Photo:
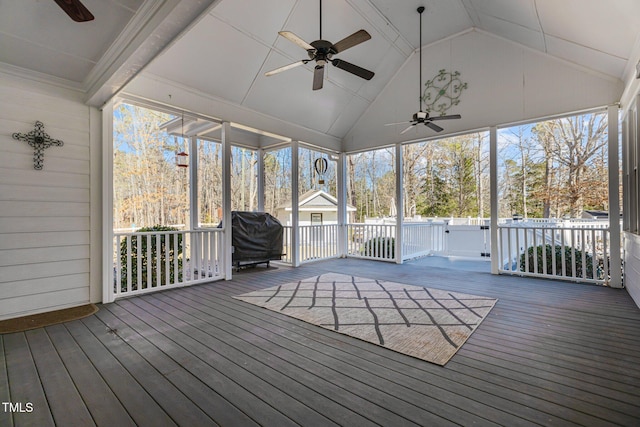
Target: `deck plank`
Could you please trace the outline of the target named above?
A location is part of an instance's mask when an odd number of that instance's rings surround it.
[[[447,391],[451,394],[458,394],[464,396],[459,410],[474,409],[478,404],[486,411],[497,408],[504,412],[499,416],[492,414],[499,421],[507,425],[515,421],[509,417],[518,419],[518,425],[524,425],[526,419],[531,423],[569,423],[560,416],[554,416],[554,412],[562,414],[563,408],[531,394],[515,393],[511,390],[482,381],[476,381],[471,378],[448,377],[448,372],[444,372],[441,367],[423,362],[374,345],[349,338],[266,310],[254,310],[253,306],[245,305],[252,315],[258,316],[259,320],[257,324],[272,322],[281,330],[288,332],[302,328],[300,335],[318,334],[322,346],[330,345],[328,340],[336,343],[332,351],[336,351],[348,344],[348,351],[354,350],[353,366],[363,367],[366,361],[372,361],[373,365],[370,369],[379,376],[388,368],[392,369],[390,376],[403,379],[404,387],[412,379],[418,379],[413,392],[427,388],[430,383],[437,390],[430,390],[430,394],[438,396],[447,395]],[[436,410],[443,411],[442,401]],[[400,366],[394,366],[393,362],[400,362]],[[419,367],[413,370],[406,365]],[[579,420],[575,425],[585,425]],[[408,378],[402,378],[405,372]],[[300,338],[293,336],[293,341]],[[506,417],[507,421],[501,419]]]
[[[170,324],[140,308],[139,304],[144,306],[145,302],[141,299],[122,300],[117,305],[132,312],[147,324],[146,328],[138,330],[144,337],[151,340],[170,356],[178,359],[183,358],[185,366],[224,396],[241,408],[243,412],[253,419],[258,419],[269,425],[295,425],[295,422],[277,409],[270,402],[271,393],[276,391],[251,372],[245,372],[232,361],[226,360],[211,348],[205,346],[191,337],[181,328],[176,328],[174,324]],[[251,383],[253,387],[249,389],[242,387],[242,383]],[[156,332],[162,332],[162,340],[158,339]],[[243,378],[240,384],[236,381],[238,377]],[[189,327],[183,322],[180,326]],[[264,396],[266,400],[261,399],[257,396]],[[302,408],[299,403],[297,407]]]
[[[80,346],[74,339],[64,325],[59,324],[45,328],[48,334],[74,383],[81,395],[96,424],[102,426],[135,426],[134,422],[118,398],[110,388]]]
[[[133,325],[140,327],[141,322],[128,312],[115,305],[110,305],[96,314],[104,323],[118,330],[118,334],[134,348],[142,356],[159,371],[214,420],[221,425],[230,425],[236,423],[249,427],[259,425],[217,393],[215,389],[207,386],[198,376],[194,375],[178,362],[185,359],[174,359],[162,351],[152,343],[134,330]]]
[[[0,335],[0,402],[11,402],[9,390],[9,385],[7,372],[6,359],[4,347],[4,339],[3,335]],[[0,409],[0,426],[13,427],[13,419],[10,412],[5,410],[4,407]]]
[[[240,327],[233,317],[225,314],[224,319],[216,318],[217,311],[223,312],[220,307],[210,307],[193,300],[185,299],[186,305],[170,295],[157,296],[167,305],[160,304],[159,308],[165,308],[169,310],[187,310],[206,318],[212,326],[217,326],[216,334],[225,335],[225,330],[230,332],[228,340],[255,360],[268,360],[271,367],[282,375],[294,374],[292,378],[304,378],[306,388],[299,387],[295,395],[312,405],[317,405],[320,398],[337,400],[326,402],[330,407],[317,407],[318,411],[334,416],[341,413],[334,408],[337,402],[348,407],[358,408],[361,414],[385,425],[402,423],[403,419],[398,419],[396,415],[388,416],[393,412],[389,407],[393,408],[411,421],[416,422],[420,420],[436,423],[445,423],[444,414],[436,415],[426,411],[420,406],[429,407],[429,396],[419,397],[389,383],[379,386],[380,378],[346,365],[338,359],[321,358],[321,354],[299,344],[299,340],[284,340],[255,324],[246,323],[246,328]],[[352,424],[362,419],[354,420],[352,414],[345,414],[345,418],[335,419],[342,424]],[[410,394],[411,402],[400,398],[404,394]],[[281,386],[291,387],[293,381],[289,380]],[[478,417],[470,416],[468,421],[478,421]],[[371,400],[376,399],[384,404],[372,404]],[[387,413],[381,413],[381,409],[386,409]],[[234,340],[234,336],[242,338]]]
[[[384,425],[529,425],[636,426],[640,417],[640,310],[624,290],[549,280],[517,277],[435,267],[425,259],[400,265],[349,259],[313,262],[294,269],[284,266],[236,271],[232,279],[124,299],[100,307],[100,312],[86,319],[27,332],[0,336],[0,399],[35,403],[33,414],[0,414],[0,425],[95,424],[99,426],[125,425],[334,425],[357,426]],[[330,272],[335,272],[498,298],[498,303],[476,331],[444,367],[432,364],[231,298],[236,295]]]
[[[43,388],[48,400],[54,420],[57,425],[76,425],[91,426],[95,424],[80,395],[43,327],[35,330],[24,332],[30,347],[36,349],[32,354]]]
[[[136,424],[171,426],[176,424],[169,416],[162,407],[158,405],[150,395],[148,391],[144,389],[118,361],[111,353],[91,332],[81,321],[74,321],[65,325],[73,337],[77,341],[96,369],[114,392]]]
[[[83,323],[94,335],[111,353],[118,361],[131,375],[167,413],[178,425],[191,425],[195,426],[208,425],[217,425],[214,421],[190,400],[161,373],[154,366],[149,363],[131,347],[131,343],[124,340],[120,335],[119,331],[101,322],[97,316],[92,316],[83,320]]]
[[[377,404],[384,407],[392,400],[387,394],[403,399],[408,403],[428,409],[434,407],[438,407],[437,415],[441,417],[453,417],[467,424],[482,422],[489,423],[488,419],[483,419],[468,412],[474,406],[474,402],[460,401],[459,394],[450,392],[444,388],[422,383],[416,383],[413,378],[396,371],[390,371],[385,360],[378,363],[366,363],[366,354],[386,350],[372,344],[358,341],[363,346],[362,351],[356,348],[356,355],[348,350],[349,338],[306,324],[301,321],[278,315],[272,316],[272,312],[231,299],[221,299],[218,293],[214,299],[194,288],[191,298],[185,296],[195,308],[198,301],[209,306],[212,316],[219,312],[230,325],[226,328],[236,326],[239,334],[245,336],[249,334],[256,335],[251,340],[262,338],[278,344],[278,347],[271,346],[277,357],[287,360],[292,360],[293,356],[289,350],[293,350],[305,361],[311,362],[307,369],[316,369],[319,365],[342,374],[335,380],[342,384],[349,377],[348,386],[352,391],[371,397],[373,393],[370,389],[374,386],[378,396]],[[500,420],[505,417],[504,421],[515,421],[499,411],[485,407],[485,414]],[[267,348],[267,343],[259,342],[260,348]],[[324,371],[317,374],[327,377]],[[176,299],[184,297],[167,295]],[[470,402],[472,407],[467,406]]]
[[[13,421],[16,426],[28,425],[51,426],[55,425],[39,376],[28,342],[24,333],[4,334],[6,365],[8,373],[8,382],[10,386],[10,403],[22,405],[22,411],[12,413]],[[32,406],[32,413],[25,408],[29,402]]]

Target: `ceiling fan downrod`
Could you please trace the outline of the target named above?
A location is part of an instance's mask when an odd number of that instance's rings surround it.
[[[419,29],[419,86],[419,111],[422,111],[422,53],[422,14],[426,8],[423,6],[421,6],[416,9],[418,10],[420,22]]]

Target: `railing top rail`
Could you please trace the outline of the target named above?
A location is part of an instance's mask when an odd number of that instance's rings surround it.
[[[610,229],[609,224],[597,224],[599,225],[591,224],[584,225],[550,224],[531,224],[516,222],[518,223],[504,223],[498,224],[498,228],[525,229],[549,229],[566,231],[577,230],[604,230],[608,231]]]
[[[134,236],[154,235],[161,234],[179,234],[190,233],[213,232],[220,233],[224,230],[215,228],[208,229],[183,230],[159,230],[143,232],[115,232],[113,237]]]

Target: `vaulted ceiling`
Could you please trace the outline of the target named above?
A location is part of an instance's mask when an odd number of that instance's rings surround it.
[[[305,50],[277,34],[282,30],[291,31],[309,43],[319,38],[320,13],[318,0],[82,0],[97,18],[84,24],[72,22],[52,0],[0,0],[0,68],[18,73],[24,72],[84,91],[87,103],[98,106],[123,87],[159,102],[196,110],[199,103],[183,99],[189,94],[205,100],[208,115],[284,134],[299,133],[302,138],[320,135],[326,140],[342,141],[368,113],[384,103],[380,95],[389,96],[389,89],[400,85],[397,79],[414,79],[415,50],[420,47],[417,6],[427,7],[423,17],[423,53],[432,53],[423,60],[429,70],[456,65],[454,54],[442,55],[445,46],[453,52],[455,45],[446,43],[472,33],[482,39],[487,37],[520,47],[522,52],[531,52],[606,80],[619,82],[620,87],[633,76],[640,53],[640,0],[324,0],[322,4],[322,38],[335,42],[362,28],[373,38],[336,56],[376,73],[369,82],[330,65],[321,91],[311,91],[314,62],[268,77],[265,72],[307,57]],[[418,108],[417,94],[394,100],[388,121],[395,121]],[[474,122],[458,129],[476,127]]]

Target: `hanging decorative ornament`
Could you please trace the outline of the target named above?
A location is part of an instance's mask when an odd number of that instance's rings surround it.
[[[176,162],[176,166],[182,168],[187,168],[188,166],[188,155],[185,151],[181,151],[176,153],[175,158]],[[181,137],[182,135],[182,140],[184,143],[185,138],[184,133],[184,111],[182,114],[182,132]],[[174,136],[174,140],[175,142],[175,138]]]
[[[177,167],[186,168],[188,167],[188,154],[183,151],[176,153],[175,157],[176,159],[176,165]]]
[[[318,158],[314,161],[314,168],[318,177],[319,177],[318,183],[322,186],[325,182],[324,179],[324,175],[326,172],[328,168],[328,162],[326,158],[322,157]]]
[[[462,91],[467,88],[467,83],[461,81],[459,71],[448,72],[442,68],[435,77],[425,83],[425,87],[422,99],[425,105],[427,112],[432,113],[440,113],[440,115],[445,115],[446,111],[452,107],[459,104]]]

